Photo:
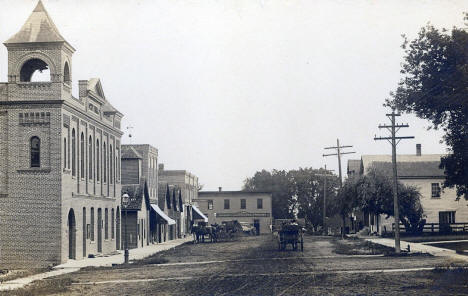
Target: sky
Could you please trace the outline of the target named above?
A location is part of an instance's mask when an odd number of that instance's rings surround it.
[[[442,0],[369,1],[219,0],[130,0],[126,1],[104,0],[43,0],[44,5],[62,35],[76,50],[72,64],[73,92],[77,96],[78,80],[100,77],[107,100],[125,115],[122,126],[124,132],[123,143],[150,144],[159,149],[159,162],[164,163],[166,169],[185,169],[197,175],[205,190],[240,190],[245,179],[260,170],[282,169],[287,170],[305,167],[338,169],[336,157],[323,158],[324,147],[336,145],[337,139],[357,154],[344,155],[342,163],[345,175],[347,159],[357,159],[364,154],[391,154],[391,146],[385,141],[374,141],[374,135],[387,136],[387,130],[378,130],[379,123],[388,123],[383,102],[397,86],[404,54],[401,48],[403,33],[411,39],[429,22],[437,27],[463,27],[463,12],[468,10],[468,1]],[[431,123],[411,115],[402,115],[397,122],[410,124],[410,128],[402,129],[398,135],[415,135],[415,140],[406,140],[398,145],[398,154],[414,154],[416,143],[422,144],[422,153],[446,153],[446,147],[440,143],[443,132],[427,130]],[[5,41],[19,30],[36,5],[37,0],[0,0],[0,41]],[[7,50],[0,46],[0,81],[7,81]]]

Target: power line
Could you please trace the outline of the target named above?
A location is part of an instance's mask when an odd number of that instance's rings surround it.
[[[327,170],[326,164],[325,166],[325,174],[316,174],[316,176],[319,176],[324,177],[324,184],[323,203],[323,233],[327,235],[328,231],[326,231],[326,201],[327,183],[327,178],[329,177],[333,177],[333,174],[331,174],[331,171],[334,171],[332,170]],[[329,175],[328,172],[330,172],[330,173]]]
[[[342,186],[342,179],[341,160],[341,156],[345,154],[352,154],[357,152],[342,152],[341,150],[345,148],[350,148],[354,146],[350,145],[346,145],[340,146],[339,139],[337,139],[337,146],[333,147],[326,147],[323,149],[336,149],[337,152],[336,153],[328,154],[323,154],[323,157],[332,156],[337,156],[338,162],[339,173],[340,189]]]
[[[395,112],[394,108],[391,114],[385,114],[391,120],[391,125],[380,124],[378,127],[381,129],[386,128],[390,133],[390,137],[379,137],[375,136],[373,140],[387,140],[392,146],[392,155],[393,177],[393,187],[394,209],[395,240],[395,251],[397,254],[400,253],[400,242],[399,219],[398,193],[397,174],[396,149],[396,147],[401,140],[406,139],[411,139],[415,136],[403,136],[397,137],[396,134],[401,128],[406,128],[410,126],[407,124],[397,124],[395,119],[397,116],[401,116],[401,114]]]

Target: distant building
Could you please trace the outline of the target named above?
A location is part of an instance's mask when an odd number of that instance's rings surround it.
[[[180,220],[178,225],[178,221],[172,218],[180,218],[180,204],[174,203],[174,196],[176,196],[176,191],[178,191],[176,187],[161,183],[159,184],[158,201],[158,205],[152,205],[155,212],[154,215],[154,221],[155,230],[154,234],[157,242],[161,243],[170,240],[175,240],[178,236],[178,226],[180,224]]]
[[[419,189],[421,196],[421,202],[426,218],[426,223],[441,223],[443,224],[461,222],[468,222],[468,202],[462,198],[458,202],[456,199],[456,193],[455,189],[442,189],[442,185],[445,179],[444,171],[439,167],[442,154],[433,154],[423,155],[421,152],[421,147],[418,143],[415,155],[397,155],[397,167],[398,179],[402,184],[414,186]],[[390,177],[392,176],[392,164],[391,155],[362,155],[360,162],[361,164],[359,174],[366,174],[371,168],[375,168],[379,170]],[[370,227],[371,231],[379,233],[392,230],[393,218],[387,219],[383,216],[379,216],[369,215],[364,221],[365,225]]]
[[[101,82],[96,78],[79,81],[79,98],[72,97],[72,56],[75,50],[61,35],[40,0],[34,10],[18,33],[4,43],[8,51],[8,83],[0,83],[0,267],[5,268],[34,268],[63,263],[70,259],[82,259],[91,254],[113,253],[120,245],[120,142],[121,136],[120,123],[123,115],[112,106],[104,94]],[[41,81],[35,81],[39,72],[44,72]]]
[[[178,190],[181,198],[182,202],[182,210],[172,213],[179,216],[170,217],[177,221],[176,232],[179,237],[182,237],[190,234],[192,205],[192,201],[198,197],[198,177],[191,173],[185,170],[164,170],[164,164],[159,164],[159,183],[160,187],[165,187],[167,184],[171,189],[171,194]],[[176,191],[172,189],[175,188]]]
[[[121,163],[122,185],[122,194],[128,194],[131,202],[127,208],[122,205],[122,216],[127,227],[127,236],[129,248],[143,247],[153,242],[153,237],[150,230],[150,200],[156,201],[158,184],[157,164],[158,150],[147,143],[142,145],[122,145]]]
[[[222,191],[220,187],[220,191],[201,191],[198,195],[198,199],[194,199],[194,202],[202,212],[207,217],[210,224],[220,224],[224,221],[229,221],[236,220],[240,222],[245,222],[250,224],[256,228],[258,233],[264,234],[271,232],[272,218],[272,194],[263,192],[228,191]]]

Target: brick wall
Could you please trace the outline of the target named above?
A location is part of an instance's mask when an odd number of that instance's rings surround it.
[[[138,159],[123,159],[121,162],[121,166],[122,166],[121,170],[122,178],[122,184],[139,184],[140,182],[140,160]]]

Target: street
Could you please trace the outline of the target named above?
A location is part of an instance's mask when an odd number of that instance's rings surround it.
[[[420,256],[392,257],[379,255],[380,251],[363,247],[362,241],[354,240],[341,241],[337,238],[305,236],[304,252],[286,251],[278,252],[276,243],[270,235],[255,237],[241,237],[238,241],[197,244],[186,244],[158,254],[135,264],[110,268],[86,268],[78,272],[36,283],[25,289],[34,291],[33,295],[43,294],[72,295],[399,295],[403,294],[408,295],[468,295],[468,274],[466,270],[457,269],[449,270],[443,268],[433,271],[433,267],[443,267],[457,262],[449,262],[443,257]]]

